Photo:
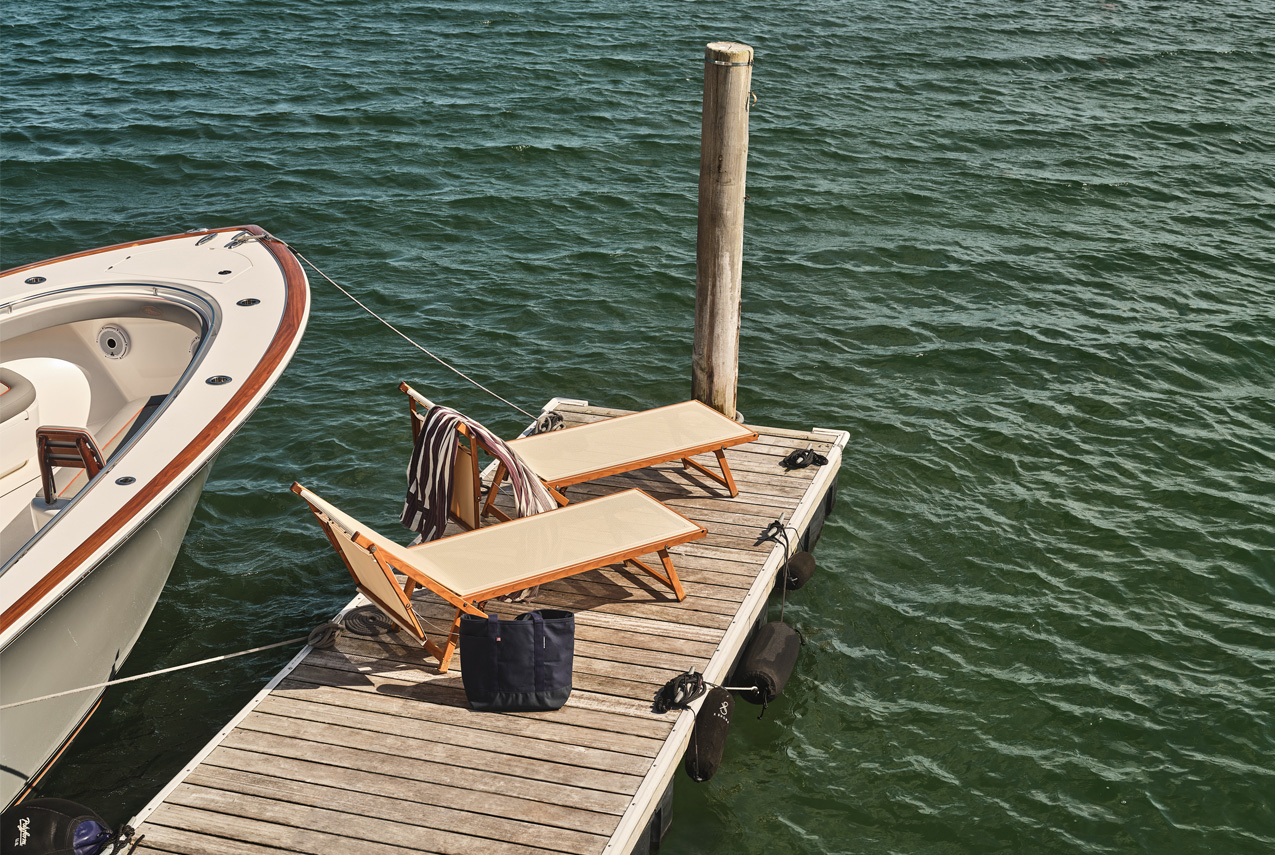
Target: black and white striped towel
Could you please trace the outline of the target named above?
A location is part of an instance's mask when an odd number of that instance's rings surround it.
[[[505,442],[474,420],[446,407],[434,406],[421,417],[421,425],[407,470],[408,488],[401,523],[419,534],[421,542],[438,539],[443,534],[452,497],[458,426],[463,423],[496,458],[504,463],[513,492],[517,517],[527,516],[556,508],[556,503],[540,480]]]

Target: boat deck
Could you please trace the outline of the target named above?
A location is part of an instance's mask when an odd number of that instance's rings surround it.
[[[668,803],[660,808],[691,732],[691,712],[652,713],[652,696],[670,678],[692,666],[716,683],[724,681],[763,609],[782,560],[780,547],[756,541],[767,525],[781,516],[807,537],[816,537],[833,498],[845,433],[756,428],[760,439],[726,452],[741,494],[735,498],[704,476],[673,463],[572,487],[568,495],[574,502],[637,486],[708,528],[708,537],[671,550],[688,596],[682,603],[650,577],[613,566],[545,585],[530,605],[498,605],[502,617],[539,606],[575,611],[577,624],[573,693],[565,708],[551,713],[479,714],[468,709],[461,682],[462,658],[457,655],[448,674],[438,675],[435,662],[404,635],[362,637],[346,632],[332,649],[304,649],[136,819],[139,852],[251,854],[294,853],[614,853],[646,852],[653,825],[667,824]],[[569,425],[620,415],[619,411],[561,401],[554,404]],[[829,465],[786,472],[778,463],[788,452],[809,446],[829,457]],[[417,611],[434,626],[446,626],[455,611],[426,591],[414,597]],[[333,554],[331,572],[342,572]]]

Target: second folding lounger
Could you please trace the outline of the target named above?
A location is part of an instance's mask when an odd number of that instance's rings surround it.
[[[678,460],[726,487],[733,498],[739,493],[726,458],[725,449],[758,439],[757,433],[698,401],[689,401],[507,441],[508,445],[551,491],[560,504],[568,504],[561,488],[670,461]],[[492,504],[506,474],[503,465],[499,466],[482,511],[504,517]],[[414,406],[430,407],[434,404],[404,382],[399,387],[412,401],[413,419],[419,418]],[[691,458],[695,455],[712,451],[717,459],[720,475]]]

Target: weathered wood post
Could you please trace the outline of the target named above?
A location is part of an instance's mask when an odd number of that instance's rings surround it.
[[[696,307],[692,371],[692,397],[735,419],[736,413],[741,302],[743,226],[753,48],[734,42],[716,42],[706,45],[705,60],[697,244]]]

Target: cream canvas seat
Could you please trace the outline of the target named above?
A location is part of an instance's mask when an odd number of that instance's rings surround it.
[[[726,487],[734,498],[739,492],[726,458],[725,449],[758,439],[757,433],[698,401],[689,401],[554,431],[510,440],[506,444],[527,464],[561,505],[569,504],[561,488],[678,459],[685,468],[693,468]],[[468,492],[462,489],[462,459],[467,470],[475,468],[473,453],[458,456],[454,514],[472,516],[473,510],[462,510]],[[488,491],[482,514],[493,514],[508,519],[493,503],[507,473],[501,464]],[[399,388],[410,397],[414,431],[419,421],[415,406],[433,407],[433,403],[403,382]],[[722,471],[720,475],[690,458],[712,450]],[[472,473],[465,472],[466,484],[474,481]],[[474,494],[477,499],[481,485],[475,484]]]
[[[668,548],[706,536],[706,530],[639,490],[632,490],[406,548],[386,538],[295,482],[291,489],[306,501],[349,570],[359,590],[438,659],[440,674],[447,670],[456,647],[462,613],[484,615],[481,605],[488,599],[613,564],[629,562],[669,587],[680,601],[687,596],[669,556]],[[417,586],[425,587],[458,609],[442,646],[428,640],[409,598]],[[659,556],[664,570],[661,574],[638,558],[653,553]],[[395,572],[407,577],[401,583]]]

